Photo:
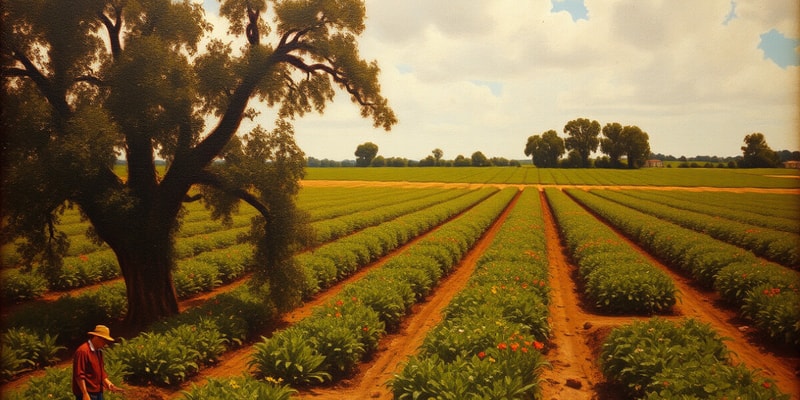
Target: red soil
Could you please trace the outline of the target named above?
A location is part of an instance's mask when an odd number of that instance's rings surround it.
[[[615,399],[615,388],[604,380],[597,366],[598,347],[612,328],[643,317],[597,315],[583,305],[574,278],[575,268],[564,255],[555,223],[543,196],[552,299],[550,307],[552,335],[548,344],[546,356],[553,368],[542,373],[543,399]],[[402,362],[415,353],[430,328],[440,321],[442,310],[465,285],[478,259],[491,242],[507,214],[514,206],[515,200],[454,271],[445,278],[425,302],[417,304],[398,332],[388,335],[380,342],[378,351],[369,361],[362,363],[354,376],[329,387],[317,388],[302,392],[299,398],[320,399],[392,399],[391,393],[385,384],[402,366]],[[730,338],[726,343],[735,355],[735,361],[760,370],[764,375],[775,380],[782,391],[800,399],[800,355],[794,350],[772,345],[755,335],[732,310],[721,306],[716,294],[696,289],[689,280],[675,273],[634,244],[630,244],[671,276],[680,292],[679,303],[674,308],[673,315],[662,317],[672,319],[692,317],[712,325],[722,336]],[[225,355],[216,365],[203,371],[181,386],[167,389],[151,387],[128,387],[126,397],[133,399],[156,399],[181,398],[180,390],[188,390],[192,384],[202,384],[206,379],[240,375],[247,371],[252,347],[246,345]],[[284,316],[281,326],[287,326],[309,315],[312,308],[335,296],[343,286],[358,279],[406,248],[402,248],[383,259],[362,269],[355,275],[320,294],[309,302]],[[305,181],[305,186],[345,186],[374,185],[376,182],[339,182]],[[379,182],[383,185],[416,187],[427,186],[449,186],[470,187],[475,185],[422,184],[403,182]],[[713,188],[663,188],[671,190],[721,190]],[[192,299],[182,305],[196,304],[203,299]],[[204,296],[209,297],[231,287],[225,287]],[[749,189],[733,189],[729,191],[754,191]],[[797,189],[786,193],[800,193]]]

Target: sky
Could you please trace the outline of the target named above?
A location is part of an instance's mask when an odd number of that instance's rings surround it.
[[[745,135],[762,132],[772,150],[800,150],[800,3],[796,0],[458,0],[366,0],[366,31],[358,38],[362,58],[379,63],[381,89],[400,121],[390,132],[372,126],[345,94],[339,93],[322,115],[312,113],[294,121],[296,140],[307,156],[336,160],[353,159],[356,146],[369,141],[378,145],[380,155],[420,160],[439,147],[447,160],[480,151],[488,157],[523,159],[527,138],[554,129],[562,138],[564,124],[578,118],[637,126],[649,134],[651,152],[677,156],[713,155],[740,156]],[[215,26],[214,35],[224,36],[227,26],[216,14],[217,0],[204,0],[208,18]],[[262,113],[257,122],[270,130],[274,121],[274,109],[252,102]],[[229,37],[224,40],[241,46],[245,39]]]

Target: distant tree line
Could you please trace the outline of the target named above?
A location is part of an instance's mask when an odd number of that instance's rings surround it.
[[[650,154],[649,135],[636,125],[622,126],[619,122],[609,123],[602,127],[598,121],[584,118],[578,118],[567,123],[563,128],[566,138],[560,138],[555,130],[549,130],[540,135],[529,136],[524,152],[525,155],[531,157],[533,164],[540,168],[570,167],[587,168],[592,167],[615,168],[638,168],[644,165]],[[599,149],[605,156],[594,159],[589,158]],[[567,156],[564,160],[560,159],[566,152]]]
[[[476,151],[469,157],[458,155],[455,159],[447,160],[443,158],[444,152],[438,148],[434,149],[431,154],[419,160],[412,160],[400,157],[385,157],[378,154],[379,149],[377,145],[371,142],[367,142],[357,146],[355,154],[356,160],[350,160],[337,161],[326,159],[317,159],[313,157],[307,157],[307,167],[429,167],[433,166],[454,167],[476,166],[480,167],[497,166],[521,166],[520,162],[516,160],[511,160],[501,157],[487,157],[480,151]]]
[[[542,168],[640,168],[649,160],[668,162],[667,167],[672,167],[675,161],[678,168],[766,168],[781,167],[785,161],[800,161],[800,151],[772,151],[762,133],[753,133],[745,136],[741,156],[725,157],[699,155],[694,157],[676,156],[650,152],[649,135],[636,125],[624,126],[616,122],[601,127],[598,121],[580,118],[567,123],[563,130],[567,137],[562,139],[555,130],[549,130],[541,134],[529,136],[524,152],[535,166]],[[522,162],[501,157],[488,158],[480,151],[476,151],[469,157],[458,155],[452,160],[443,159],[444,152],[438,147],[421,160],[410,160],[406,158],[381,156],[377,145],[370,141],[357,146],[354,154],[357,159],[338,161],[308,157],[306,166],[313,167],[421,167],[442,166],[446,167],[485,166],[520,166]],[[599,149],[603,155],[594,159],[590,156]],[[567,158],[561,158],[566,152]]]

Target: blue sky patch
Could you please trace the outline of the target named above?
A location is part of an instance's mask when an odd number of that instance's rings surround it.
[[[738,18],[738,16],[736,13],[736,3],[734,0],[730,0],[730,5],[731,7],[729,12],[723,21],[723,25],[727,25],[734,19]]]
[[[412,66],[408,64],[396,64],[398,65],[394,65],[401,74],[406,74],[411,73],[414,71]]]
[[[758,46],[764,53],[764,58],[772,60],[777,65],[785,69],[789,66],[796,66],[800,65],[800,53],[798,53],[798,47],[800,47],[800,40],[786,37],[776,29],[773,29],[759,36],[761,40]]]
[[[581,19],[589,20],[588,14],[588,10],[585,5],[583,0],[551,0],[552,6],[551,12],[556,13],[563,11],[568,12],[571,16],[574,22],[576,22]]]
[[[484,86],[488,88],[494,96],[499,97],[502,93],[503,88],[503,84],[499,82],[487,81],[475,80],[470,81],[479,86]]]

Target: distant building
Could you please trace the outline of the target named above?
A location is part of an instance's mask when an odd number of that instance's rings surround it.
[[[662,161],[657,159],[649,159],[651,160],[646,160],[644,166],[646,168],[663,168],[664,166]]]
[[[783,162],[784,168],[787,168],[800,169],[800,161],[792,160],[791,161],[787,161]]]

